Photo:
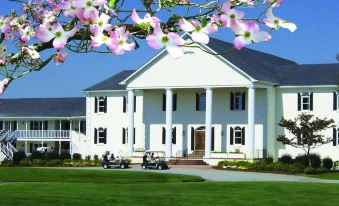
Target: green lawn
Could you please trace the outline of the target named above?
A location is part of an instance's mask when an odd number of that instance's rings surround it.
[[[326,179],[335,180],[339,180],[339,172],[335,172],[337,173],[329,173],[314,175],[306,175],[309,177],[315,178]]]
[[[225,183],[217,182],[191,182],[198,178],[194,176],[173,175],[137,172],[90,170],[70,170],[48,169],[4,168],[0,168],[0,182],[5,182],[0,184],[0,205],[80,205],[84,206],[91,205],[168,205],[174,206],[179,205],[229,205],[233,206],[240,205],[255,205],[266,206],[292,205],[295,206],[300,205],[315,206],[338,205],[339,201],[339,184],[293,183],[265,182],[229,182]]]

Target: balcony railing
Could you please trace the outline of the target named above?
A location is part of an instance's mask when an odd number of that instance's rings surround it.
[[[12,137],[12,138],[17,139],[59,139],[70,139],[70,131],[68,130],[17,130],[13,132]]]

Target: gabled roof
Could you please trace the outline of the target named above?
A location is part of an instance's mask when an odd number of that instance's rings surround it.
[[[126,85],[124,85],[118,84],[132,74],[135,71],[133,70],[124,70],[114,75],[109,78],[98,83],[82,91],[85,91],[83,92],[97,91],[101,91],[118,90],[126,90]]]
[[[82,117],[86,116],[86,98],[82,97],[77,98],[35,98],[13,99],[0,99],[0,117]]]

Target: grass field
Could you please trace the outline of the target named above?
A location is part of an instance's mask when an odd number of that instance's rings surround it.
[[[339,172],[335,172],[337,173],[329,173],[314,175],[306,175],[309,177],[315,178],[326,179],[335,180],[339,180]]]
[[[318,205],[324,206],[331,205],[338,205],[339,201],[339,185],[333,184],[262,182],[193,182],[200,179],[195,176],[190,176],[135,172],[92,170],[31,169],[23,168],[0,168],[0,205],[81,205],[83,206],[92,205],[169,205],[173,206],[180,205],[229,205],[233,206],[242,205],[258,205],[263,206],[268,205],[272,206],[287,205],[305,205],[309,206]]]

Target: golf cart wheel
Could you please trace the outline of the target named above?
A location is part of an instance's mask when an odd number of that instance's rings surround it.
[[[125,169],[125,167],[126,169],[125,164],[121,164],[120,167],[121,169]]]
[[[107,164],[104,164],[103,167],[104,169],[108,169],[109,168]]]
[[[159,165],[158,168],[158,170],[162,170],[163,169],[162,165]]]

